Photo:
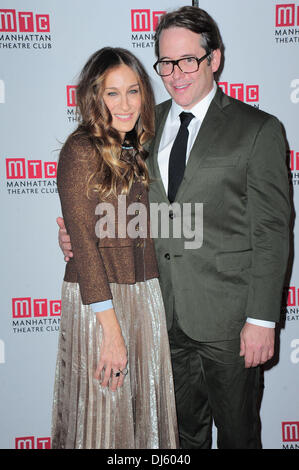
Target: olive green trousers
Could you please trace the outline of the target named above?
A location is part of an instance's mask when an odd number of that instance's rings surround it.
[[[208,343],[194,341],[183,333],[174,315],[174,321],[169,333],[169,337],[173,370],[180,441],[180,447],[184,449],[209,449],[212,445],[212,427],[213,419],[217,429],[217,449],[261,449],[258,406],[260,395],[260,367],[244,368],[244,358],[239,356],[240,348],[240,339]]]

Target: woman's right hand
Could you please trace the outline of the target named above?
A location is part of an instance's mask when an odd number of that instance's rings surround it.
[[[102,327],[103,334],[101,347],[100,358],[94,377],[99,380],[101,379],[101,384],[103,388],[109,385],[111,390],[114,391],[124,383],[125,375],[121,372],[119,376],[115,376],[115,373],[122,371],[126,368],[128,359],[127,354],[127,350],[119,323],[116,316],[114,309],[108,309],[101,312],[97,312],[96,316]]]

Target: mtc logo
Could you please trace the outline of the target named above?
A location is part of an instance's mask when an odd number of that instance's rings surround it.
[[[15,448],[18,449],[51,449],[51,439],[50,437],[40,438],[36,438],[36,444],[35,441],[35,437],[33,436],[28,436],[24,437],[21,437],[15,438]]]
[[[27,162],[25,158],[6,158],[6,175],[7,179],[20,179],[31,178],[35,179],[46,178],[56,178],[57,168],[57,162],[43,162],[40,160],[27,160]]]
[[[61,300],[52,300],[48,301],[48,299],[32,299],[29,297],[25,298],[12,298],[12,312],[13,318],[30,318],[33,316],[35,317],[60,316],[61,312]]]
[[[244,85],[244,83],[233,83],[229,84],[228,82],[219,82],[218,84],[225,94],[244,102],[244,101],[249,102],[259,102],[259,85]]]
[[[43,33],[50,32],[50,22],[49,15],[34,14],[33,12],[18,12],[13,9],[0,9],[0,32],[24,32],[29,33],[34,32]]]
[[[299,422],[282,422],[282,436],[283,442],[299,442]]]
[[[290,158],[290,167],[291,171],[298,171],[299,169],[299,152],[294,152],[296,151],[292,150],[289,152]],[[292,287],[288,290],[290,291],[291,289],[295,289],[295,287]],[[294,298],[295,296],[295,290],[293,296]],[[290,294],[289,295],[290,297]]]
[[[279,4],[277,5],[276,6],[276,27],[286,27],[299,25],[299,7],[294,4]]]
[[[163,16],[167,11],[152,11],[152,13],[150,9],[141,9],[137,10],[133,9],[135,10],[131,10],[131,26],[133,32],[150,31],[152,30],[155,31],[161,16]]]
[[[290,287],[289,287],[288,291],[287,306],[292,307],[297,306],[299,303],[299,289],[294,286]]]
[[[76,92],[77,86],[69,85],[66,86],[67,94],[67,106],[70,107],[74,107],[77,105],[76,98]]]

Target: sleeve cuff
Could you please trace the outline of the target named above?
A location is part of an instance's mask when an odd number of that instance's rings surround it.
[[[101,312],[105,310],[113,308],[113,305],[112,300],[105,300],[107,301],[98,302],[90,304],[91,307],[94,313]]]
[[[247,323],[249,323],[264,327],[271,328],[275,328],[275,322],[268,321],[264,320],[254,319],[249,317],[246,319]]]

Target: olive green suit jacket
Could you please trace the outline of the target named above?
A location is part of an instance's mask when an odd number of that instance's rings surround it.
[[[170,233],[169,237],[161,236],[155,232],[155,243],[160,275],[160,281],[166,312],[168,328],[171,328],[175,309],[181,327],[188,336],[198,341],[216,341],[237,338],[247,317],[277,322],[280,316],[281,300],[289,248],[289,218],[290,212],[288,175],[286,163],[286,148],[279,121],[274,117],[253,107],[231,98],[218,89],[199,131],[189,157],[183,179],[176,196],[176,211],[163,216],[163,224],[168,217]],[[171,106],[171,99],[156,106],[156,136],[150,147],[150,153],[147,162],[152,182],[150,186],[150,202],[165,205],[169,203],[160,175],[157,159],[160,140],[167,115]],[[190,240],[182,228],[180,237],[172,235],[173,226],[188,202],[191,207],[191,217],[180,219],[200,231],[199,217],[195,217],[197,208],[202,207],[203,239],[202,245],[194,249],[186,248],[185,242]]]

